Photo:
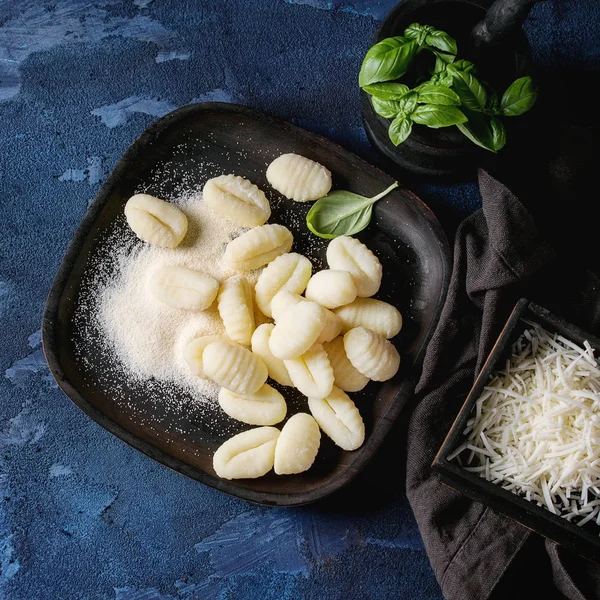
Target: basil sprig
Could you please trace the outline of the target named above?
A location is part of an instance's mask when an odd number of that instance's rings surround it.
[[[372,198],[368,198],[345,190],[333,191],[316,201],[307,214],[306,221],[308,229],[317,236],[328,239],[332,239],[341,235],[354,235],[367,227],[372,217],[372,208],[374,204],[398,186],[398,182],[395,182],[385,190]]]
[[[388,134],[393,145],[399,145],[409,137],[414,123],[436,129],[456,125],[462,133],[476,145],[493,152],[499,151],[506,144],[506,133],[502,118],[521,115],[531,109],[537,99],[537,91],[530,76],[524,76],[516,80],[505,90],[500,99],[494,90],[477,78],[475,64],[467,60],[458,58],[456,41],[445,32],[436,29],[432,26],[414,23],[404,30],[403,35],[384,39],[372,46],[368,51],[362,63],[359,75],[359,86],[371,96],[371,103],[376,113],[389,120]],[[409,70],[416,56],[424,50],[433,54],[434,61],[429,78],[412,89],[400,80]]]

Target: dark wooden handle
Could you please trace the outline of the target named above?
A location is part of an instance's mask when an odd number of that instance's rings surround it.
[[[520,27],[527,17],[531,8],[537,0],[495,0],[490,6],[486,13],[485,18],[476,25],[472,31],[472,37],[476,47],[481,47],[485,45],[493,45],[497,44],[503,40],[519,27]]]

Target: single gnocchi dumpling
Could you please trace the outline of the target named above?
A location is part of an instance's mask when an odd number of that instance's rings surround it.
[[[358,409],[352,400],[341,389],[334,387],[330,394],[325,398],[309,398],[308,403],[310,411],[322,430],[338,446],[345,450],[350,451],[357,449],[363,444],[365,437],[365,425]]]
[[[255,321],[252,289],[251,285],[243,275],[235,275],[224,280],[220,287],[217,298],[218,311],[223,322],[227,336],[232,340],[244,345],[250,345],[255,326]]]
[[[252,352],[260,357],[267,367],[269,377],[281,385],[294,387],[283,360],[273,355],[270,349],[269,340],[274,327],[273,323],[263,323],[256,328],[252,336],[251,343]]]
[[[286,227],[278,224],[265,224],[250,229],[233,240],[225,247],[224,260],[227,266],[236,271],[241,272],[257,269],[269,263],[277,257],[290,251],[293,243],[293,235]]]
[[[352,276],[355,282],[357,290],[357,297],[369,297],[374,295],[380,288],[382,276],[382,266],[379,260],[371,250],[359,240],[350,236],[338,236],[328,244],[326,255],[328,264],[331,269],[348,271]]]
[[[292,359],[301,356],[315,343],[322,331],[325,323],[324,309],[317,303],[306,301],[297,304],[286,311],[276,323],[269,340],[269,346],[274,356],[283,359]]]
[[[346,354],[343,336],[339,336],[329,342],[323,344],[325,350],[327,354],[334,373],[334,382],[337,387],[346,392],[354,392],[362,390],[369,383],[369,378],[358,371],[351,363]]]
[[[322,398],[328,396],[333,388],[334,380],[333,370],[322,344],[317,343],[308,350],[308,351],[298,358],[283,361],[284,362],[294,386],[304,395],[308,397]]]
[[[218,279],[209,274],[182,266],[170,265],[156,269],[151,275],[149,282],[149,288],[152,294],[160,301],[171,306],[191,311],[201,311],[210,307],[216,298],[219,287]]]
[[[287,404],[282,394],[268,384],[263,384],[255,394],[237,394],[225,388],[220,389],[218,397],[219,404],[226,414],[239,421],[253,425],[273,425],[283,421],[287,412]]]
[[[361,326],[380,334],[389,339],[395,336],[400,332],[403,322],[402,316],[399,310],[395,307],[387,302],[371,298],[357,298],[356,300],[347,305],[340,307],[334,311],[341,319],[343,325],[342,332],[345,333],[355,327]]]
[[[237,394],[254,394],[266,382],[268,375],[266,366],[260,357],[242,346],[233,342],[220,340],[209,343],[205,348],[202,354],[203,369],[207,377],[223,387]]]
[[[264,224],[272,214],[269,202],[263,191],[248,180],[238,175],[229,174],[212,178],[206,181],[203,187],[203,199],[213,211],[228,220],[245,227],[254,227]]]
[[[308,282],[305,293],[305,297],[309,300],[317,302],[326,308],[333,309],[350,303],[354,301],[357,295],[357,288],[352,275],[348,271],[342,270],[331,270],[327,269],[318,272],[313,275]]]
[[[280,290],[274,297],[271,303],[271,307],[272,315],[276,322],[280,320],[286,310],[299,303],[308,301],[304,297],[299,294],[294,293],[287,290]],[[325,322],[323,329],[317,340],[318,344],[331,340],[340,334],[342,326],[341,320],[334,312],[324,308]]]
[[[349,360],[357,370],[370,379],[377,381],[387,381],[397,373],[400,363],[400,356],[394,345],[383,336],[363,327],[355,327],[347,332],[344,336],[344,347]]]
[[[331,172],[321,164],[305,157],[294,153],[286,153],[273,160],[269,165],[266,172],[267,179],[273,188],[288,198],[300,202],[314,201],[326,195],[332,187],[332,179]]]
[[[175,248],[184,239],[188,226],[187,216],[176,206],[156,197],[146,194],[136,194],[126,202],[124,212],[128,225],[140,239],[154,245],[167,248]]]
[[[271,426],[255,427],[240,433],[230,438],[218,447],[213,456],[213,467],[217,475],[224,479],[258,478],[269,472],[274,466],[275,449],[280,430]]]
[[[274,461],[274,470],[277,475],[296,474],[308,470],[314,463],[320,446],[321,432],[318,424],[314,417],[307,413],[297,413],[288,419],[281,431],[276,443]]]
[[[271,317],[271,301],[278,291],[285,290],[300,294],[304,291],[312,273],[312,264],[309,259],[299,253],[286,253],[277,257],[266,266],[260,274],[255,286],[255,296],[257,305],[264,315]]]
[[[191,372],[195,375],[204,379],[209,378],[204,371],[202,354],[207,345],[216,341],[227,341],[222,336],[209,335],[196,338],[187,343],[183,349],[183,357]]]

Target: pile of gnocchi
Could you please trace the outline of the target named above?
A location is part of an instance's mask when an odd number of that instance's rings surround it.
[[[329,242],[326,251],[327,269],[314,272],[309,258],[293,250],[293,234],[285,225],[267,222],[272,213],[265,193],[242,176],[230,174],[209,179],[203,186],[203,200],[219,216],[248,229],[227,245],[222,260],[236,274],[221,281],[209,274],[182,266],[169,266],[155,270],[150,280],[150,292],[160,301],[182,310],[204,311],[216,304],[226,335],[206,335],[195,338],[184,347],[183,357],[192,374],[219,384],[218,404],[226,415],[253,427],[226,440],[214,453],[213,464],[216,475],[225,479],[258,478],[273,470],[277,475],[296,474],[310,469],[318,454],[322,432],[343,450],[354,451],[365,442],[365,426],[359,410],[348,394],[362,390],[369,381],[387,381],[398,372],[401,357],[391,340],[402,329],[402,315],[395,306],[373,297],[379,290],[382,278],[382,264],[370,249],[355,237],[339,236]],[[148,194],[135,194],[125,204],[125,216],[133,232],[144,242],[174,249],[186,236],[187,216],[174,205]],[[321,164],[294,153],[281,155],[269,165],[266,174],[269,184],[287,198],[300,202],[310,202],[327,194],[332,186],[331,173]],[[296,389],[307,398],[306,411],[289,416],[284,396],[268,380]],[[256,326],[255,305],[267,320]],[[253,286],[247,272],[260,270]]]

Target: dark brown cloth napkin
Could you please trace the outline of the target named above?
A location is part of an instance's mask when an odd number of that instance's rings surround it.
[[[471,600],[532,598],[586,600],[600,598],[600,566],[569,552],[480,503],[471,500],[441,483],[430,466],[497,336],[519,297],[526,297],[595,334],[600,334],[600,253],[597,220],[592,211],[600,196],[595,178],[599,172],[597,144],[600,133],[598,125],[581,119],[586,110],[573,111],[559,123],[547,120],[554,107],[542,104],[533,123],[521,134],[515,133],[513,148],[505,156],[477,170],[482,208],[464,220],[455,233],[452,279],[440,320],[427,350],[408,426],[407,449],[407,496],[413,509],[430,561],[445,597],[449,600]]]

